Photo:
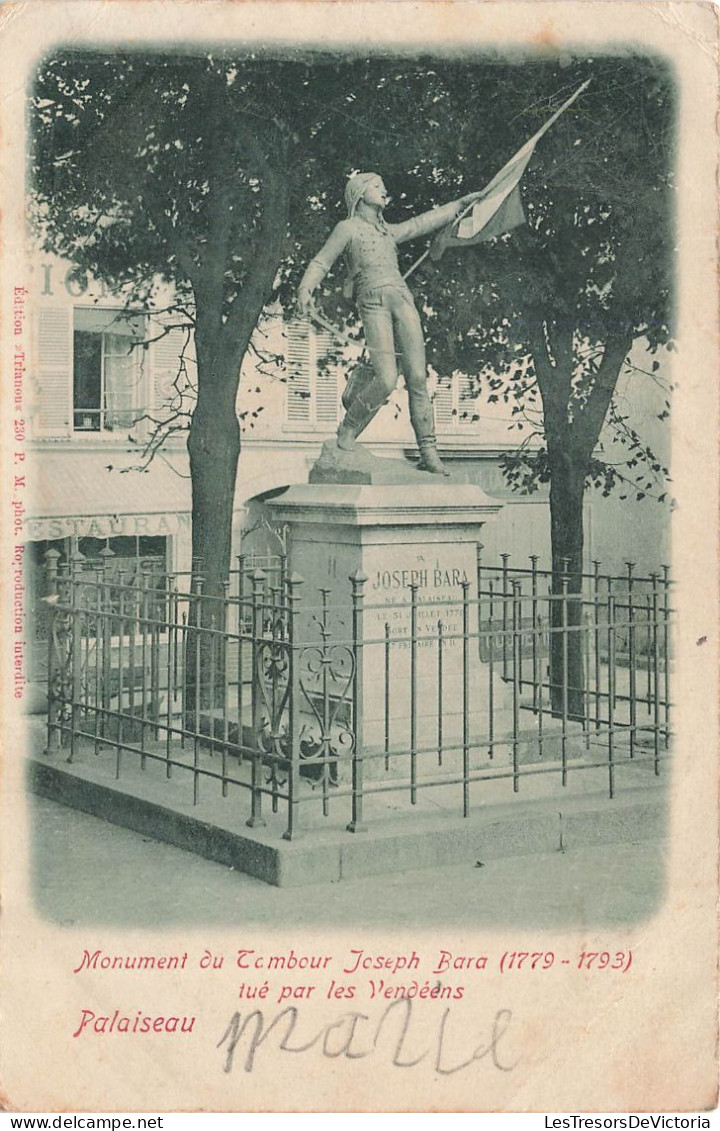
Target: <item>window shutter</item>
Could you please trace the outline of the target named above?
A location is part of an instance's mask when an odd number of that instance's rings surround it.
[[[458,423],[463,426],[472,424],[472,417],[475,411],[476,407],[477,398],[474,394],[474,384],[470,377],[463,375],[458,375],[455,379],[457,383],[457,393]]]
[[[451,382],[446,380],[438,383],[435,393],[434,400],[434,406],[436,426],[439,429],[446,429],[452,427],[454,422],[453,413],[453,392]]]
[[[315,384],[316,418],[317,423],[328,423],[334,425],[338,422],[338,367],[332,363],[324,364],[332,348],[332,336],[327,332],[315,332],[315,364],[316,380]]]
[[[34,415],[34,431],[37,436],[67,436],[70,431],[72,376],[72,318],[70,309],[62,307],[42,307],[38,312],[36,344],[37,348],[36,365],[38,392],[38,402],[37,411]]]
[[[308,322],[294,322],[289,324],[287,331],[287,371],[288,375],[287,398],[287,421],[310,421],[310,334]]]
[[[177,407],[177,398],[178,388],[183,389],[184,381],[179,379],[181,359],[184,355],[186,366],[188,362],[188,350],[183,354],[187,332],[180,328],[175,328],[152,343],[149,347],[151,375],[149,395],[151,399],[150,408],[152,417],[162,420],[166,419],[170,414],[173,404]],[[161,328],[153,326],[150,331],[150,336],[154,338]]]

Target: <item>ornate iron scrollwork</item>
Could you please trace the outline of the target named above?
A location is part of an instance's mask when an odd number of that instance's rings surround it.
[[[338,763],[353,753],[355,740],[352,715],[352,690],[356,667],[352,646],[333,642],[328,605],[328,591],[322,591],[322,608],[319,616],[313,618],[320,637],[319,642],[295,645],[295,661],[298,666],[297,686],[301,694],[300,714],[302,719],[298,745],[301,762],[300,771],[303,778],[326,789],[338,781]],[[265,637],[256,647],[256,679],[259,692],[259,706],[255,721],[255,737],[269,771],[266,783],[278,788],[286,784],[286,777],[278,773],[287,766],[290,754],[289,727],[291,686],[290,681],[290,648],[285,617],[279,615],[265,619],[263,626]]]
[[[63,733],[62,728],[70,723],[72,717],[73,699],[73,634],[75,617],[70,609],[61,607],[54,610],[51,623],[50,634],[51,661],[49,671],[48,692],[53,720],[59,727],[62,741],[67,741],[67,735]]]
[[[288,731],[288,711],[290,691],[289,675],[290,671],[289,646],[283,617],[279,615],[267,618],[263,627],[266,639],[259,641],[255,654],[256,669],[255,676],[260,698],[255,724],[255,737],[268,770],[266,782],[274,791],[283,787],[287,779],[278,775],[279,767],[286,764],[289,750]]]
[[[339,763],[353,753],[355,738],[352,714],[352,692],[356,663],[352,648],[346,644],[333,643],[328,604],[329,590],[321,590],[322,604],[320,616],[313,618],[319,630],[320,642],[303,646],[299,654],[299,686],[304,699],[304,714],[310,713],[310,718],[303,726],[300,737],[300,751],[305,776],[322,784],[324,789],[338,781]]]

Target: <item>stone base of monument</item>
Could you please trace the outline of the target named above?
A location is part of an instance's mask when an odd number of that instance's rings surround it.
[[[296,886],[346,881],[370,875],[398,875],[404,871],[464,864],[471,870],[480,862],[517,855],[547,853],[625,841],[634,843],[666,836],[667,802],[665,783],[642,764],[628,761],[616,768],[623,789],[611,802],[607,795],[607,774],[600,768],[570,774],[566,790],[559,788],[559,770],[522,781],[520,794],[513,794],[509,780],[478,782],[471,788],[471,817],[461,818],[461,787],[419,791],[418,804],[411,806],[407,794],[379,793],[367,798],[368,828],[361,836],[347,832],[348,800],[330,798],[330,817],[323,818],[320,803],[302,808],[300,834],[290,842],[282,838],[288,814],[266,809],[267,824],[251,828],[246,825],[247,808],[239,803],[237,791],[224,798],[219,780],[204,782],[197,804],[192,801],[192,773],[176,773],[169,780],[160,761],[149,761],[144,771],[136,759],[128,759],[122,780],[115,779],[113,750],[96,755],[91,742],[81,742],[74,762],[30,756],[29,783],[33,792],[156,840],[173,845],[276,886]],[[314,797],[311,784],[303,782],[303,796]],[[37,745],[45,740],[41,729]]]
[[[299,586],[295,638],[307,644],[302,684],[304,697],[300,710],[304,733],[311,742],[319,703],[334,702],[337,736],[350,718],[350,688],[346,677],[352,664],[353,586],[350,579],[363,577],[360,639],[362,667],[362,745],[367,757],[367,774],[386,773],[380,754],[423,750],[422,761],[437,761],[438,747],[447,746],[449,761],[466,742],[476,764],[486,743],[491,675],[479,656],[477,594],[477,548],[483,525],[497,514],[502,504],[488,497],[479,486],[457,479],[419,472],[405,462],[379,459],[360,449],[346,454],[329,441],[310,476],[311,484],[294,486],[266,504],[271,522],[286,527],[290,571],[304,579]],[[498,717],[506,697],[504,685],[494,676],[492,694]],[[326,648],[327,663],[318,663],[318,646]],[[317,481],[334,474],[335,482]]]
[[[473,733],[466,752],[461,741],[447,736],[431,747],[419,743],[412,775],[421,789],[424,782],[434,781],[441,786],[445,779],[459,781],[464,777],[466,764],[468,774],[512,775],[515,763],[521,773],[531,766],[540,767],[560,766],[564,745],[567,765],[580,764],[586,756],[584,732],[581,723],[568,723],[563,741],[561,720],[544,719],[544,733],[542,745],[538,744],[537,721],[522,716],[515,742],[512,737],[511,714],[506,697],[506,707],[496,720],[496,732],[492,741],[478,741]],[[409,782],[411,775],[411,756],[408,750],[400,751],[391,743],[388,748],[363,746],[363,778],[368,787],[384,781],[396,788],[399,781]],[[349,758],[339,760],[334,772],[334,781],[339,785],[352,783],[352,763]],[[472,717],[473,728],[483,723],[483,718]]]
[[[320,456],[309,472],[310,484],[332,484],[401,485],[415,486],[420,484],[465,483],[469,482],[465,474],[453,472],[444,476],[421,471],[409,461],[376,456],[359,443],[350,451],[339,448],[334,438],[323,443]]]

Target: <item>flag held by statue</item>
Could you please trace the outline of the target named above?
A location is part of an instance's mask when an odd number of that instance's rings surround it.
[[[482,191],[482,195],[458,218],[436,235],[430,247],[430,257],[437,261],[449,246],[469,246],[486,241],[511,231],[525,222],[520,189],[520,182],[539,140],[589,84],[589,80],[583,83],[505,165]]]

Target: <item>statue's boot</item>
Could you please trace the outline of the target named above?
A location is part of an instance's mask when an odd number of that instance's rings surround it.
[[[337,436],[337,444],[340,449],[348,451],[354,449],[357,437],[365,430],[382,406],[386,403],[388,394],[385,388],[374,376],[371,368],[367,367],[369,371],[367,375],[355,381],[352,400],[348,395],[350,384],[355,375],[355,371],[349,380],[342,398],[342,402],[347,412],[338,429]]]
[[[341,450],[352,451],[356,446],[357,437],[361,434],[374,418],[384,402],[369,410],[362,411],[362,407],[356,400],[347,412],[337,431],[337,445]]]
[[[338,448],[344,451],[351,451],[355,449],[357,432],[355,426],[345,417],[338,427],[336,439]]]
[[[365,362],[359,362],[351,372],[346,382],[346,385],[341,397],[341,401],[344,408],[347,411],[355,397],[361,393],[374,379],[374,372],[371,365]]]
[[[420,459],[417,465],[418,470],[432,473],[443,476],[449,476],[449,472],[442,462],[438,454],[436,440],[434,436],[424,438],[418,441],[420,453]]]
[[[408,393],[411,422],[414,430],[420,453],[420,458],[416,469],[447,477],[449,473],[438,456],[432,405],[427,389],[427,385],[424,381],[416,387],[408,387]]]

